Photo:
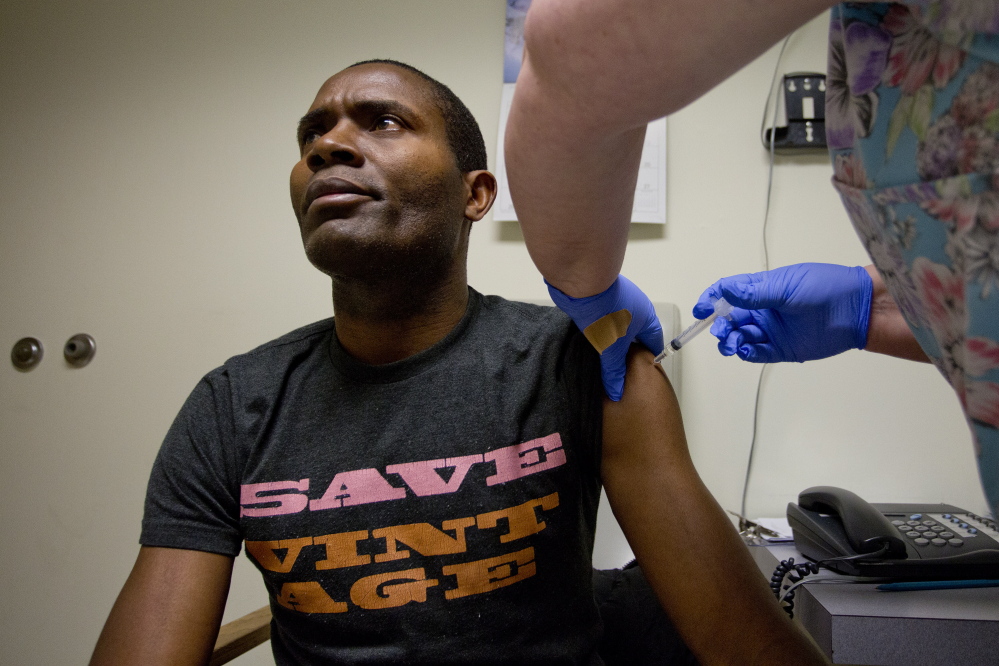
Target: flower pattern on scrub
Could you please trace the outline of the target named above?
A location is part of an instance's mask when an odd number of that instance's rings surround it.
[[[834,182],[857,232],[925,352],[955,390],[971,429],[982,483],[994,514],[999,506],[999,0],[913,0],[907,3],[844,3],[832,9],[825,126],[834,169]]]

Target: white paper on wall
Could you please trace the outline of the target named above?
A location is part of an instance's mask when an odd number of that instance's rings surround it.
[[[666,224],[666,148],[667,136],[666,119],[662,118],[649,124],[647,129],[636,189],[631,222]],[[515,83],[504,83],[503,87],[496,154],[496,175],[498,183],[498,196],[493,208],[494,219],[498,221],[518,221],[511,199],[505,166],[504,146],[505,128],[515,87]]]

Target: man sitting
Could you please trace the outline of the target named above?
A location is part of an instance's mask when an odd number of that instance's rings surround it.
[[[783,616],[733,529],[700,481],[687,453],[676,397],[648,353],[633,353],[623,400],[604,404],[597,355],[568,319],[558,311],[480,295],[466,285],[466,253],[471,224],[485,216],[496,194],[479,129],[465,106],[442,84],[401,63],[374,61],[351,66],[326,81],[298,129],[301,158],[291,171],[291,195],[307,257],[332,280],[335,318],[312,324],[229,361],[199,382],[168,433],[150,478],[139,556],[101,635],[91,663],[207,663],[224,607],[233,561],[242,545],[263,576],[273,607],[272,646],[278,664],[359,663],[601,663],[595,651],[601,624],[593,593],[590,557],[601,482],[657,595],[687,643],[702,661],[816,663],[822,659]]]

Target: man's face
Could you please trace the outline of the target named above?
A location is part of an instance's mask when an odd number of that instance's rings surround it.
[[[349,68],[328,79],[300,124],[298,139],[302,158],[292,169],[290,181],[291,197],[309,260],[328,275],[365,279],[411,275],[452,265],[457,257],[463,262],[469,222],[464,216],[467,189],[448,144],[443,119],[422,78],[406,70],[387,64],[368,64]]]

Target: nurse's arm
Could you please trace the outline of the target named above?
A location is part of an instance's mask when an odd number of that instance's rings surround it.
[[[534,0],[525,22],[525,52],[506,131],[506,164],[513,199],[531,257],[547,280],[573,298],[601,293],[614,281],[622,266],[646,124],[686,106],[769,48],[782,37],[835,3],[831,0],[774,0],[770,2],[679,0]]]
[[[930,362],[916,339],[896,303],[888,291],[883,279],[873,265],[869,265],[864,267],[872,278],[873,288],[867,340],[864,350],[921,362]]]

